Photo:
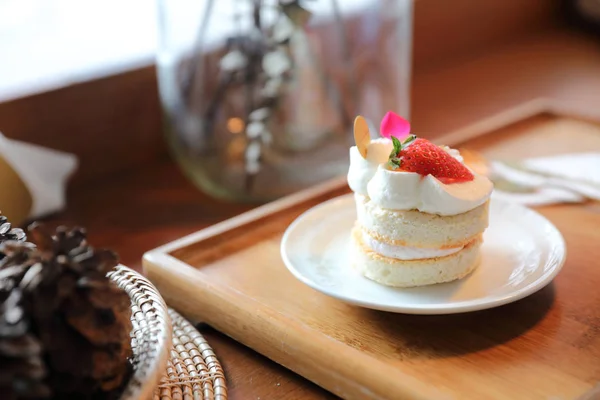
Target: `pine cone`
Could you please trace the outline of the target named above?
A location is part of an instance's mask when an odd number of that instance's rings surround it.
[[[7,217],[0,214],[0,243],[8,241],[17,241],[22,242],[26,241],[26,234],[22,229],[18,228],[12,228],[11,223],[9,223]],[[4,259],[4,254],[0,251],[0,260]]]
[[[105,250],[95,250],[87,244],[85,232],[81,229],[68,230],[59,227],[53,236],[40,225],[32,225],[29,229],[29,235],[36,248],[29,244],[10,241],[0,244],[0,250],[6,254],[6,258],[0,262],[0,282],[4,282],[4,290],[0,284],[0,295],[10,299],[17,285],[22,294],[24,311],[31,319],[30,331],[39,339],[48,373],[46,381],[56,397],[75,399],[103,398],[124,385],[132,368],[128,360],[132,355],[130,333],[132,328],[130,318],[130,297],[105,276],[117,263],[116,254]]]
[[[2,398],[8,400],[43,398],[50,396],[50,391],[44,382],[46,371],[42,358],[42,347],[39,341],[29,332],[30,324],[22,306],[23,295],[19,287],[13,287],[9,294],[2,302],[0,306],[0,391]]]

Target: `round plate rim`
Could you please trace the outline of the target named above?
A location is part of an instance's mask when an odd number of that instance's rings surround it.
[[[294,267],[286,252],[286,246],[293,231],[308,215],[328,206],[332,203],[346,200],[354,195],[350,193],[329,199],[310,208],[298,216],[286,229],[282,237],[280,245],[280,253],[284,264],[294,277],[306,285],[319,292],[347,303],[370,309],[397,313],[427,315],[455,314],[483,310],[497,307],[515,302],[531,295],[545,287],[556,277],[565,264],[567,254],[566,243],[561,233],[555,225],[543,215],[532,209],[519,204],[492,197],[491,202],[502,204],[506,206],[519,208],[523,212],[532,214],[546,222],[553,231],[553,235],[559,240],[560,256],[555,267],[546,272],[537,279],[526,286],[510,293],[492,298],[484,303],[479,298],[444,304],[416,304],[412,306],[388,306],[375,302],[364,301],[351,298],[335,293],[307,278]]]

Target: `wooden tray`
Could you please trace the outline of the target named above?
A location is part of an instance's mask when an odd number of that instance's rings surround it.
[[[351,399],[428,399],[449,398],[472,399],[574,399],[587,393],[586,398],[594,398],[590,391],[600,377],[600,204],[592,202],[576,205],[559,205],[540,208],[540,212],[556,224],[566,239],[569,255],[564,269],[551,285],[524,300],[491,310],[449,316],[413,316],[387,313],[350,306],[312,290],[292,277],[281,261],[279,248],[282,232],[299,214],[322,201],[349,192],[342,178],[269,204],[149,252],[144,257],[144,268],[170,305],[192,319],[205,321],[232,337],[340,396]],[[537,101],[441,138],[439,142],[480,151],[489,156],[535,156],[562,152],[600,150],[600,125],[584,119],[549,110],[547,102]]]

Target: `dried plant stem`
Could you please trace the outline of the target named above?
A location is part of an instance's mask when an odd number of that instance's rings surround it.
[[[188,106],[190,102],[190,97],[194,90],[196,80],[195,78],[202,55],[203,40],[205,36],[214,3],[214,0],[207,0],[202,20],[199,26],[197,35],[194,41],[193,51],[193,55],[190,62],[190,66],[186,71],[182,84],[182,96],[185,105]],[[203,86],[200,87],[200,92],[202,92]],[[203,85],[202,80],[199,85]]]
[[[338,35],[340,39],[341,43],[342,59],[343,57],[344,64],[350,71],[350,75],[348,81],[350,82],[349,87],[350,95],[352,104],[357,104],[357,98],[358,94],[355,87],[354,82],[356,82],[356,78],[352,67],[350,46],[348,40],[338,0],[331,0],[334,12],[336,24],[339,31]],[[346,109],[342,97],[338,94],[337,99],[343,127],[342,134],[345,135],[352,125],[352,119]]]
[[[277,23],[286,23],[282,18],[289,19],[295,30],[302,30],[311,13],[303,9],[297,1],[288,2],[278,1],[275,6],[278,14],[275,22],[272,27],[265,29],[262,19],[262,8],[270,6],[261,0],[238,0],[233,4],[238,6],[238,1],[250,1],[252,5],[250,12],[254,32],[243,32],[241,28],[241,15],[234,9],[234,21],[236,32],[227,41],[224,49],[228,64],[223,64],[225,57],[221,59],[218,84],[203,112],[202,125],[200,133],[210,143],[215,131],[220,108],[226,100],[227,93],[235,86],[242,85],[246,147],[244,154],[244,166],[245,170],[244,187],[247,193],[253,190],[257,174],[260,170],[265,158],[264,154],[265,146],[271,141],[271,133],[268,128],[285,92],[286,86],[292,78],[291,72],[296,64],[291,49],[291,38],[295,31],[287,31]],[[196,82],[198,70],[201,66],[203,44],[214,5],[214,0],[208,0],[193,49],[194,53],[187,74],[182,78],[183,112],[190,112],[192,97],[200,88],[202,93],[204,82]],[[338,109],[341,117],[344,133],[352,123],[351,119],[344,105],[343,96],[314,55],[308,54],[328,95]],[[350,50],[341,21],[341,12],[337,0],[331,0],[342,43],[342,52],[345,64],[350,65]],[[278,150],[286,153],[286,148]]]
[[[249,118],[252,111],[256,109],[254,102],[256,97],[255,90],[261,68],[262,59],[264,54],[262,47],[250,42],[248,46],[247,52],[249,59],[246,71],[245,88],[245,106],[246,110],[245,117],[245,125],[247,128],[250,122]],[[260,32],[262,32],[261,8],[262,4],[262,0],[253,0],[253,19],[255,28]],[[254,186],[256,173],[249,172],[246,167],[245,182],[245,189],[247,193],[251,192]],[[246,138],[248,143],[257,139],[249,138],[246,131]],[[262,155],[260,155],[257,163],[261,161]],[[245,155],[245,161],[247,162],[247,157]]]
[[[219,107],[226,92],[229,86],[233,83],[232,75],[228,73],[220,77],[217,87],[213,96],[207,107],[203,120],[204,126],[204,130],[205,134],[212,131],[214,128],[214,123]]]

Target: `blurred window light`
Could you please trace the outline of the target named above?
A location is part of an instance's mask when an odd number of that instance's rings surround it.
[[[156,9],[154,1],[140,0],[0,0],[0,101],[49,89],[153,63],[156,43]]]
[[[0,0],[0,101],[40,92],[154,63],[157,41],[157,0]],[[173,7],[181,12],[172,14],[172,18],[183,19],[188,18],[199,19],[197,13],[204,9],[206,0],[170,0],[184,7]],[[338,0],[343,14],[356,13],[370,4],[373,0]],[[326,10],[333,11],[329,1],[314,1],[304,4],[317,15],[327,15]],[[181,23],[181,27],[191,27],[192,33],[182,30],[180,40],[187,41],[195,39],[195,25]],[[216,24],[224,29],[209,32],[214,40],[221,40],[229,29],[226,24]],[[224,13],[212,17],[230,20],[232,10],[221,7]]]

